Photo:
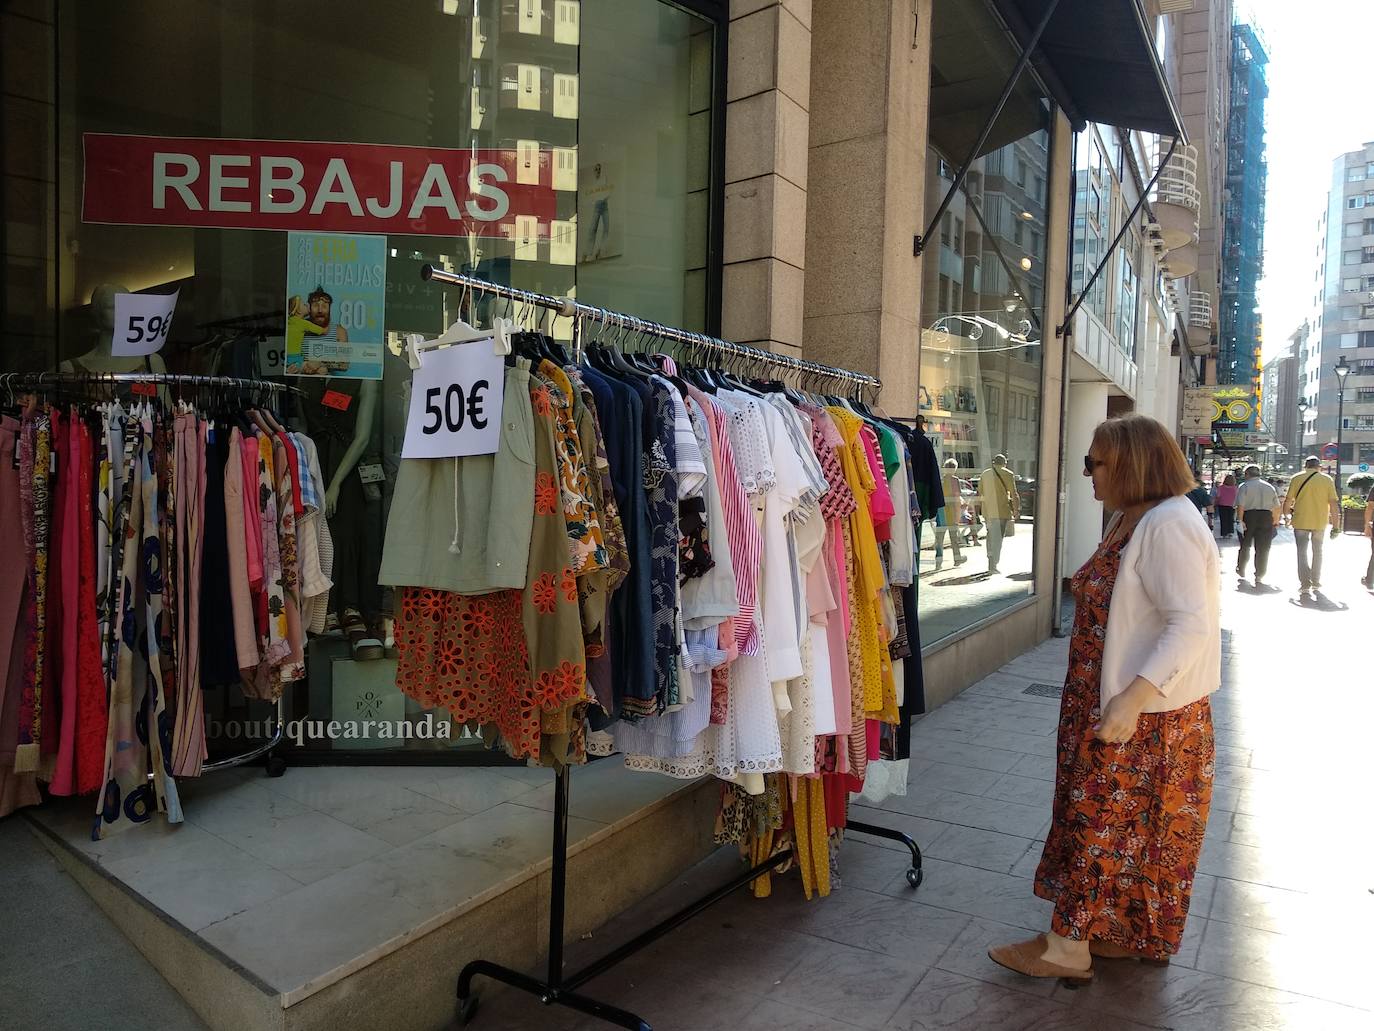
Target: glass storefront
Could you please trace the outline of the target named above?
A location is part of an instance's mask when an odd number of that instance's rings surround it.
[[[318,445],[336,554],[329,616],[356,631],[321,633],[308,646],[308,677],[287,694],[288,718],[301,720],[300,750],[347,753],[477,748],[476,738],[437,739],[427,714],[394,687],[390,591],[377,587],[378,564],[410,398],[404,334],[436,335],[459,316],[466,298],[420,280],[424,263],[548,294],[566,295],[686,328],[710,330],[719,281],[716,204],[720,13],[710,18],[654,0],[410,0],[313,5],[213,0],[142,0],[121,4],[51,3],[56,72],[50,98],[7,100],[7,123],[33,132],[32,176],[17,158],[6,163],[6,211],[29,204],[45,211],[30,253],[8,245],[2,370],[153,370],[279,379],[305,391],[281,413]],[[129,292],[177,296],[170,334],[149,360],[110,357],[111,298]],[[271,710],[222,685],[207,700],[212,753],[235,754],[259,734]],[[387,740],[328,732],[360,719],[393,725]],[[461,314],[482,324],[498,310],[481,303]],[[543,325],[557,339],[571,335],[567,319]]]
[[[923,525],[919,610],[924,644],[936,644],[1034,593],[1034,552],[1042,415],[1042,370],[1049,190],[1051,104],[1026,70],[939,223],[937,252],[934,238],[924,255],[919,409],[942,469],[946,506]],[[938,0],[934,9],[927,210],[933,213],[950,188],[1017,58],[1016,50],[985,4]]]

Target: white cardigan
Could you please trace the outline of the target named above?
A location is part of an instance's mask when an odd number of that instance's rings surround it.
[[[1109,607],[1102,664],[1100,694],[1103,707],[1141,675],[1160,689],[1142,711],[1161,712],[1181,708],[1212,693],[1220,684],[1220,582],[1218,549],[1197,506],[1183,496],[1163,501],[1142,516],[1123,552]]]

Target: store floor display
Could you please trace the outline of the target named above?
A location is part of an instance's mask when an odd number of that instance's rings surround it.
[[[20,573],[1,584],[8,673],[0,716],[0,799],[9,807],[37,803],[36,778],[57,794],[94,794],[96,839],[156,817],[182,821],[177,780],[207,771],[205,690],[231,682],[243,697],[269,703],[304,699],[309,639],[336,624],[339,642],[360,668],[383,670],[409,702],[508,758],[556,770],[547,982],[479,960],[462,972],[459,991],[470,1016],[474,975],[488,975],[630,1028],[641,1020],[576,994],[575,988],[739,886],[768,896],[772,874],[796,867],[806,898],[830,894],[840,836],[847,830],[894,839],[910,849],[910,886],[921,884],[921,852],[907,835],[848,819],[851,794],[872,802],[906,790],[910,713],[924,710],[915,588],[921,519],[944,503],[931,443],[866,400],[876,379],[426,267],[434,281],[523,303],[527,327],[511,336],[456,324],[438,342],[409,337],[404,360],[413,376],[400,456],[387,473],[369,450],[378,383],[343,379],[289,389],[301,403],[278,406],[281,385],[154,373],[14,378],[15,402],[2,427],[9,491],[0,518],[25,549]],[[749,864],[737,879],[577,975],[561,970],[571,769],[608,755],[623,755],[626,769],[688,781],[711,775],[721,782],[715,842],[736,845]],[[528,316],[547,308],[574,320],[571,354]],[[391,503],[369,547],[369,486]]]
[[[304,671],[305,627],[329,590],[329,531],[318,511],[319,469],[312,440],[281,425],[270,401],[283,387],[234,379],[158,374],[65,373],[55,376],[3,377],[11,403],[17,389],[30,391],[0,421],[0,442],[5,454],[0,536],[22,544],[22,560],[7,564],[3,598],[4,680],[0,724],[0,814],[40,801],[34,783],[44,781],[53,796],[95,795],[95,839],[163,815],[173,823],[182,819],[176,781],[261,755],[264,750],[208,764],[203,689],[233,682],[248,696],[274,702]],[[168,388],[197,399],[169,401]]]
[[[916,494],[913,453],[923,442],[900,423],[880,417],[861,398],[876,380],[709,339],[556,298],[528,294],[430,268],[433,279],[558,310],[578,322],[573,357],[544,335],[519,334],[505,374],[502,438],[495,455],[403,461],[395,493],[409,515],[389,525],[381,579],[401,592],[398,686],[427,705],[440,705],[512,755],[557,768],[547,981],[479,959],[461,971],[458,989],[461,1018],[472,1017],[474,977],[490,977],[629,1029],[647,1026],[638,1016],[577,994],[575,989],[741,885],[767,896],[772,872],[796,865],[807,897],[829,894],[834,845],[847,825],[909,844],[913,887],[920,883],[919,852],[908,837],[846,820],[850,792],[904,790],[909,744],[901,707],[920,700],[919,645],[906,621],[920,514]],[[562,971],[569,767],[617,751],[630,769],[695,779],[710,773],[724,782],[715,840],[736,843],[751,862],[750,871],[582,971]],[[639,340],[678,342],[677,355],[607,346],[632,329]],[[796,384],[764,377],[793,372]]]

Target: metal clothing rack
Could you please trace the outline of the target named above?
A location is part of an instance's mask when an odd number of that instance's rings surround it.
[[[465,964],[457,981],[457,1021],[465,1025],[475,1014],[479,998],[473,991],[474,978],[484,975],[537,997],[544,1005],[562,1005],[631,1031],[651,1031],[651,1025],[640,1016],[580,993],[576,990],[734,892],[789,860],[790,850],[782,851],[696,900],[580,970],[564,971],[564,948],[570,779],[570,767],[565,764],[556,773],[546,977],[541,979],[481,958]],[[584,322],[676,341],[719,360],[750,362],[839,384],[852,391],[877,390],[882,382],[872,376],[767,351],[668,326],[565,298],[516,289],[426,265],[421,271],[422,278],[539,307],[574,320],[579,337]],[[905,878],[915,890],[923,881],[922,856],[916,842],[902,831],[848,819],[846,830],[902,843],[910,850],[911,864]]]
[[[44,391],[72,385],[85,386],[149,383],[165,385],[219,388],[233,390],[264,391],[274,394],[287,391],[304,397],[304,392],[292,385],[261,380],[209,375],[142,372],[120,373],[78,372],[0,373],[0,391]],[[285,773],[286,759],[272,753],[284,738],[285,720],[285,695],[277,700],[274,732],[270,739],[258,746],[243,753],[223,759],[202,763],[200,774],[238,767],[266,755],[266,771],[269,777],[279,777]]]
[[[36,373],[0,373],[0,389],[43,390],[70,385],[84,385],[149,383],[176,386],[222,388],[274,393],[285,392],[305,396],[303,391],[293,385],[271,381],[211,375],[144,372],[40,372]]]

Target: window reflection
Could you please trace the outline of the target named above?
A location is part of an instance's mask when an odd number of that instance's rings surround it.
[[[923,524],[919,610],[924,641],[930,643],[955,633],[1032,594],[1036,495],[1040,475],[1041,373],[1048,197],[1050,187],[1049,107],[1029,73],[1025,73],[940,222],[939,249],[925,251],[919,409],[942,469],[946,506]],[[935,7],[930,166],[927,177],[927,210],[933,212],[950,189],[958,167],[995,102],[1016,55],[1010,42],[992,26],[985,5],[938,0]]]

